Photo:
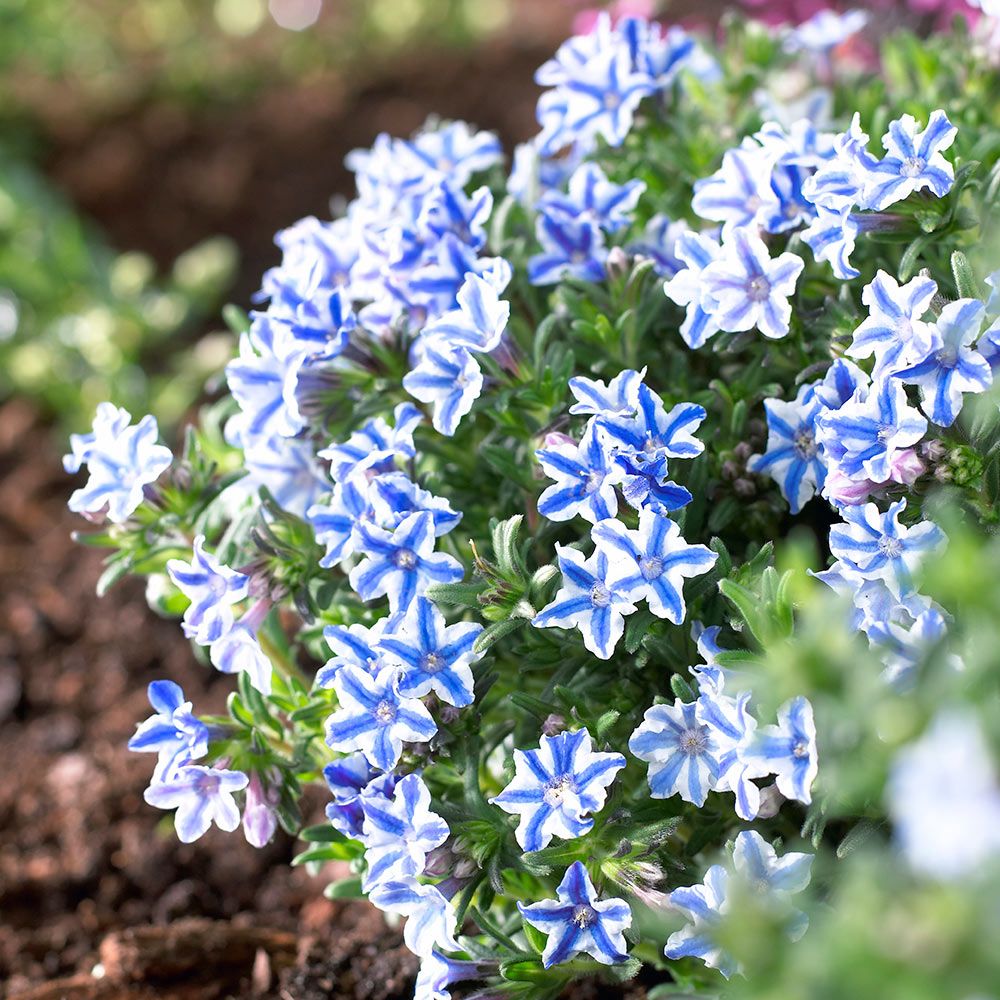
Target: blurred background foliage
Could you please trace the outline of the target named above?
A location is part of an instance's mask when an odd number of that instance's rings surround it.
[[[560,35],[573,12],[571,4],[536,5],[524,0],[2,0],[0,7],[0,315],[0,400],[17,394],[31,399],[43,414],[76,429],[89,422],[95,403],[110,397],[130,409],[156,412],[166,427],[177,421],[201,392],[210,373],[220,371],[230,350],[229,336],[213,332],[226,294],[244,298],[258,275],[246,275],[234,294],[239,255],[235,241],[212,237],[204,217],[185,205],[188,219],[164,219],[171,229],[158,246],[139,225],[131,233],[128,216],[136,210],[113,192],[106,212],[129,252],[119,253],[51,179],[51,152],[62,143],[71,158],[80,139],[99,150],[87,175],[114,175],[116,139],[101,143],[101,128],[106,122],[135,135],[150,121],[170,123],[249,108],[256,97],[281,89],[341,94],[348,109],[352,93],[389,71],[403,48],[432,65],[435,52],[466,49],[500,33],[529,39],[539,19],[560,22]],[[188,234],[192,249],[176,257],[179,229]],[[329,195],[339,161],[316,165],[330,173]],[[387,88],[386,102],[399,96]]]

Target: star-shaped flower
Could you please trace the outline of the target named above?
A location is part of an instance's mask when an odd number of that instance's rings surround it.
[[[727,332],[736,332],[756,328],[768,338],[779,339],[788,335],[791,306],[788,300],[793,293],[804,264],[802,258],[788,251],[772,259],[763,241],[749,228],[736,228],[724,237],[721,256],[709,265],[702,276],[704,293],[713,303],[712,314],[720,329]]]
[[[602,231],[596,223],[587,218],[577,218],[552,209],[539,213],[536,222],[536,235],[543,252],[528,258],[528,280],[535,285],[553,284],[567,277],[592,282],[604,281],[607,252]]]
[[[435,539],[433,515],[425,511],[408,515],[391,532],[368,524],[359,525],[357,549],[367,557],[351,570],[349,578],[351,585],[363,600],[370,601],[387,594],[391,611],[394,615],[404,613],[416,597],[422,595],[431,583],[446,583],[461,580],[464,574],[461,564],[453,556],[434,552]]]
[[[174,820],[178,838],[184,843],[190,843],[200,838],[209,828],[213,821],[222,830],[232,833],[240,824],[240,813],[232,794],[246,787],[249,779],[243,772],[191,764],[183,764],[149,786],[144,793],[145,802],[155,807],[165,809],[176,809]]]
[[[888,155],[875,164],[869,186],[866,191],[864,207],[877,211],[881,211],[915,192],[928,189],[938,197],[943,197],[951,188],[954,178],[954,169],[942,154],[953,144],[958,129],[950,123],[944,111],[936,110],[931,114],[925,129],[921,130],[913,116],[907,114],[892,122],[882,141]]]
[[[386,666],[374,676],[354,666],[348,665],[342,668],[332,680],[341,707],[326,720],[326,742],[332,749],[344,752],[361,749],[372,766],[386,772],[395,767],[401,755],[403,743],[427,742],[438,730],[433,718],[421,702],[415,699],[401,697],[398,688],[398,668]]]
[[[798,513],[806,502],[823,487],[826,476],[826,465],[816,438],[816,419],[825,406],[812,385],[802,385],[794,400],[765,399],[764,403],[767,417],[768,433],[767,447],[764,453],[750,458],[746,466],[753,472],[770,475],[778,484],[793,514]]]
[[[706,299],[705,271],[723,252],[717,240],[706,235],[688,231],[677,238],[674,251],[677,258],[686,265],[664,283],[664,291],[667,297],[676,304],[686,308],[686,315],[679,331],[687,346],[695,350],[721,329],[714,318],[715,302],[710,298]]]
[[[372,767],[363,753],[355,752],[324,765],[323,774],[334,800],[326,806],[326,814],[334,828],[349,839],[361,840],[364,817],[362,798],[375,798],[386,801],[392,796],[397,778],[393,772],[384,773]]]
[[[724,223],[729,227],[748,226],[759,220],[765,215],[777,212],[780,206],[770,183],[775,160],[771,152],[749,138],[741,146],[730,149],[724,154],[721,167],[713,176],[695,181],[692,209],[701,218]]]
[[[624,472],[615,459],[609,436],[598,422],[591,421],[579,445],[570,441],[554,443],[535,452],[536,456],[547,476],[556,481],[540,495],[537,506],[539,513],[551,521],[566,521],[578,515],[593,523],[612,517],[617,513],[618,504],[615,485],[621,482]]]
[[[454,937],[456,918],[455,909],[436,886],[418,883],[414,878],[383,883],[374,888],[369,897],[371,903],[381,910],[408,917],[404,930],[404,942],[411,951],[422,958],[428,957],[437,946],[449,951],[460,951],[460,946]]]
[[[727,980],[737,969],[736,964],[717,942],[718,926],[728,908],[729,872],[722,865],[714,865],[706,871],[703,883],[673,890],[668,897],[671,907],[685,914],[690,920],[689,924],[669,937],[664,948],[666,957],[675,960],[687,957],[697,957],[710,968],[717,968]]]
[[[929,521],[922,521],[910,527],[899,524],[899,515],[906,509],[906,499],[892,504],[883,515],[874,503],[844,508],[841,512],[845,522],[831,527],[829,542],[831,551],[847,568],[866,580],[881,580],[898,600],[913,589],[912,574],[926,553],[943,544],[945,535],[937,525]]]
[[[704,574],[713,567],[719,555],[703,545],[691,545],[685,542],[675,521],[649,508],[640,511],[638,530],[630,530],[618,520],[607,520],[595,525],[591,535],[600,549],[607,549],[614,553],[607,584],[613,589],[621,592],[631,601],[646,600],[652,613],[680,625],[686,612],[683,594],[683,579]]]
[[[746,752],[747,759],[758,763],[776,777],[777,789],[787,798],[809,804],[811,800],[811,788],[818,771],[816,730],[811,703],[803,696],[792,699],[780,707],[777,714],[778,724],[759,728],[752,744]]]
[[[564,584],[551,603],[541,610],[531,623],[536,627],[579,628],[586,648],[601,659],[608,659],[624,631],[624,617],[637,609],[625,596],[608,586],[609,561],[605,553],[598,551],[588,558],[576,549],[556,544],[556,550]]]
[[[668,798],[675,794],[700,807],[704,805],[708,792],[716,787],[722,772],[721,751],[710,728],[698,719],[696,702],[686,703],[678,700],[672,705],[655,705],[646,710],[643,721],[630,737],[629,748],[634,756],[649,763],[648,781],[652,798]]]
[[[581,414],[610,416],[633,412],[637,409],[639,387],[646,373],[646,368],[639,371],[630,369],[622,371],[608,382],[579,376],[569,379],[568,386],[576,401],[569,409],[569,413],[575,415]]]
[[[433,494],[417,485],[403,472],[382,473],[370,481],[369,497],[376,522],[384,527],[393,528],[408,515],[415,512],[428,511],[433,515],[435,537],[441,537],[455,528],[462,518],[462,514],[453,510],[448,500]]]
[[[511,279],[512,271],[508,262],[499,257],[495,270],[482,275],[469,272],[456,296],[458,308],[448,312],[427,326],[421,338],[431,343],[438,341],[438,351],[445,353],[444,347],[453,348],[461,347],[471,351],[489,353],[499,346],[509,320],[510,304],[499,297]]]
[[[419,410],[410,403],[401,403],[394,410],[395,426],[390,426],[386,420],[380,417],[369,421],[342,444],[332,444],[318,453],[318,457],[331,461],[331,473],[335,481],[342,482],[354,471],[371,470],[379,472],[390,471],[396,458],[412,458],[415,454],[413,431],[423,418]]]
[[[918,442],[927,430],[927,420],[908,403],[904,387],[896,379],[886,378],[869,390],[860,387],[853,398],[837,410],[828,410],[817,416],[817,437],[824,449],[829,467],[834,464],[847,478],[867,478],[876,483],[884,483],[891,478],[893,461],[898,454]]]
[[[324,639],[334,654],[316,674],[316,687],[330,688],[340,668],[349,665],[375,675],[384,664],[379,644],[389,620],[383,617],[368,628],[360,623],[331,625],[324,627],[323,632]]]
[[[430,809],[431,794],[418,774],[409,774],[398,781],[390,799],[379,796],[362,796],[360,801],[364,817],[362,832],[367,868],[362,887],[364,892],[369,892],[377,885],[422,874],[428,853],[447,839],[450,831],[447,823]]]
[[[972,299],[959,299],[944,306],[934,327],[935,337],[924,357],[907,367],[894,373],[894,377],[905,383],[919,385],[921,395],[921,409],[937,426],[948,427],[954,422],[962,408],[964,394],[985,392],[992,384],[993,376],[990,364],[982,354],[971,346],[979,335],[985,310],[983,303]]]
[[[617,898],[599,898],[582,862],[576,861],[568,869],[557,890],[557,898],[529,905],[517,903],[523,920],[547,934],[548,940],[542,956],[543,967],[549,968],[583,952],[605,965],[615,964],[627,960],[627,946],[623,933],[632,923],[631,909],[624,900]]]
[[[644,181],[633,179],[621,185],[610,182],[600,166],[586,161],[578,167],[569,179],[568,192],[552,191],[544,193],[539,202],[540,210],[555,210],[570,218],[587,218],[607,232],[612,232],[628,226],[631,220],[631,214],[646,186]]]
[[[135,733],[128,742],[128,749],[137,752],[154,752],[159,754],[156,772],[161,776],[169,774],[177,765],[203,757],[208,752],[209,736],[208,727],[193,714],[191,702],[185,701],[182,689],[176,683],[166,680],[151,682],[148,687],[148,698],[156,714],[138,725]]]
[[[99,405],[91,434],[75,436],[71,441],[72,452],[64,458],[64,467],[69,472],[77,472],[85,462],[88,467],[89,479],[83,487],[74,491],[68,502],[69,510],[80,513],[98,514],[106,509],[108,519],[114,523],[123,523],[142,502],[146,486],[156,481],[173,459],[169,449],[157,443],[158,431],[156,419],[149,414],[133,426],[129,426],[130,414],[123,409],[115,409],[111,403]]]
[[[403,379],[403,386],[415,399],[435,405],[432,421],[435,430],[446,436],[453,436],[462,418],[471,411],[473,404],[482,391],[483,379],[481,368],[471,353],[463,347],[448,347],[445,341],[430,340],[423,348],[423,355],[420,361]]]
[[[922,321],[937,291],[937,284],[928,277],[917,276],[901,287],[887,271],[879,270],[872,282],[862,290],[862,301],[869,309],[869,315],[854,332],[852,343],[845,353],[852,358],[867,358],[875,355],[876,362],[871,377],[878,379],[903,369],[927,353],[934,341],[934,331],[931,324]]]
[[[593,827],[593,816],[605,804],[608,787],[627,762],[620,753],[593,752],[589,731],[582,729],[575,732],[564,732],[554,736],[542,736],[538,750],[514,750],[515,778],[491,801],[507,812],[520,816],[516,836],[518,844],[526,851],[537,851],[547,846],[554,836],[570,839],[581,836]]]
[[[639,385],[636,415],[621,414],[599,418],[601,425],[618,449],[632,456],[640,466],[660,464],[662,459],[697,457],[704,449],[704,444],[693,436],[706,416],[706,410],[699,405],[685,402],[676,404],[668,413],[661,398],[644,384]],[[665,473],[665,466],[655,469],[658,475]]]
[[[326,552],[319,562],[320,567],[329,568],[336,566],[355,551],[357,542],[356,527],[364,521],[372,521],[375,517],[371,496],[373,483],[362,470],[336,483],[326,502],[312,505],[306,512],[306,518],[312,526],[318,543],[325,546]]]
[[[167,562],[167,571],[172,581],[190,602],[184,614],[183,625],[185,635],[201,645],[208,645],[218,640],[232,628],[234,620],[233,606],[246,598],[249,590],[249,577],[222,565],[218,558],[204,549],[205,535],[199,535],[194,539],[192,559],[189,563],[176,559]]]
[[[433,692],[443,701],[457,707],[463,707],[472,703],[474,680],[470,665],[480,657],[472,648],[484,628],[476,622],[461,622],[446,627],[443,615],[431,601],[424,597],[417,597],[406,616],[388,628],[378,641],[378,647],[388,662],[395,663],[404,669],[397,687],[403,696],[414,698]]]

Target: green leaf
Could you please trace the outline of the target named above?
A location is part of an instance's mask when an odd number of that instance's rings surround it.
[[[343,834],[338,831],[330,823],[324,823],[308,827],[300,831],[298,835],[300,839],[308,842],[325,843],[338,843],[346,840]]]
[[[957,291],[960,298],[972,298],[977,299],[982,298],[981,290],[967,258],[963,252],[955,250],[951,256],[951,267]]]
[[[362,898],[364,894],[361,889],[362,882],[360,877],[353,877],[331,883],[324,889],[324,895],[327,899]]]
[[[473,648],[475,652],[485,652],[501,639],[525,625],[526,619],[522,617],[512,617],[489,625],[478,637]]]

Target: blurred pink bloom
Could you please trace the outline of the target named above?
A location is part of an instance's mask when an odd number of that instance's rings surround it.
[[[646,19],[652,19],[656,10],[655,0],[616,0],[605,7],[589,7],[576,14],[573,21],[573,34],[587,34],[595,29],[599,15],[605,11],[611,15],[611,19],[614,23],[625,17],[638,17]]]

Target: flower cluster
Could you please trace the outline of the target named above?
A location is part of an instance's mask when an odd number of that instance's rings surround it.
[[[538,136],[515,151],[508,177],[497,137],[460,122],[437,122],[349,155],[357,192],[334,221],[303,220],[278,234],[282,263],[265,274],[255,313],[228,312],[237,339],[227,389],[171,458],[154,421],[102,404],[91,434],[73,436],[66,470],[90,472],[70,506],[105,525],[86,540],[112,550],[102,588],[128,572],[149,576],[147,599],[236,684],[223,716],[198,718],[176,684],[158,681],[130,748],[157,754],[147,802],[174,812],[182,841],[239,825],[255,846],[285,832],[306,842],[299,864],[339,863],[333,896],[361,895],[404,922],[404,941],[421,960],[417,998],[446,998],[453,983],[479,982],[482,996],[555,997],[578,975],[624,980],[648,962],[692,996],[717,996],[720,975],[779,976],[768,995],[857,995],[850,924],[898,917],[919,879],[988,887],[962,926],[995,925],[998,787],[992,754],[997,605],[991,599],[1000,490],[1000,428],[992,381],[1000,359],[1000,273],[978,275],[996,202],[1000,119],[982,98],[997,82],[980,49],[949,38],[927,55],[910,35],[885,43],[890,74],[868,78],[837,57],[879,19],[826,11],[771,36],[736,19],[720,37],[718,61],[685,31],[621,12],[566,42],[539,71]],[[970,93],[960,99],[926,83],[946,71]],[[963,973],[940,995],[972,994]],[[302,790],[309,784],[326,792],[325,812]],[[924,81],[925,92],[900,94],[900,79]],[[862,126],[885,132],[878,155]]]

